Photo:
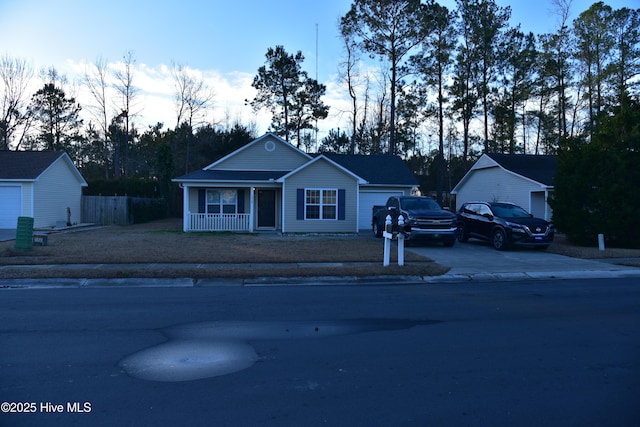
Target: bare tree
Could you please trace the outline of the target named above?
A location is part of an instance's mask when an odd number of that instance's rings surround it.
[[[204,123],[207,109],[210,107],[215,95],[214,90],[208,87],[202,78],[197,77],[189,70],[184,66],[180,64],[174,64],[171,71],[174,80],[176,109],[177,117],[176,127],[178,127],[183,123],[187,122],[191,128],[196,127]]]
[[[128,154],[131,137],[130,132],[130,118],[135,116],[138,113],[131,111],[135,106],[135,99],[140,89],[134,86],[134,72],[135,60],[133,52],[129,51],[124,55],[121,67],[114,72],[114,76],[116,80],[115,88],[120,96],[120,105],[121,113],[113,120],[117,123],[124,122],[124,141],[114,141],[114,174],[116,178],[120,178],[120,169],[122,168],[125,176],[127,176],[128,166]]]
[[[27,93],[27,89],[33,76],[33,70],[31,66],[21,59],[11,57],[7,55],[3,55],[0,59],[0,107],[0,150],[7,150],[18,147],[28,128],[27,106],[29,97]],[[16,134],[21,131],[22,135],[17,143],[13,141]]]
[[[97,121],[100,130],[102,134],[98,136],[101,143],[100,151],[106,179],[109,175],[108,165],[110,156],[109,137],[109,128],[107,90],[109,86],[108,81],[108,73],[107,62],[100,57],[96,61],[85,69],[82,79],[83,84],[89,91],[95,103],[95,105],[89,107],[88,109]]]
[[[564,26],[566,26],[569,20],[571,8],[574,0],[551,0],[551,6],[549,10],[550,14],[555,14],[558,20],[558,27],[561,28]]]
[[[390,68],[390,93],[389,154],[395,154],[395,123],[396,89],[401,79],[398,73],[403,62],[408,57],[410,52],[421,43],[426,34],[424,25],[427,17],[425,13],[425,5],[418,0],[355,0],[347,14],[341,18],[340,26],[342,34],[348,34],[359,41],[359,47],[372,56],[376,56],[386,59]]]
[[[349,97],[351,101],[351,109],[350,113],[351,117],[351,128],[350,145],[349,150],[350,154],[355,154],[356,137],[358,126],[358,98],[356,88],[358,76],[357,67],[358,58],[357,53],[357,48],[355,43],[348,34],[342,34],[346,57],[342,65],[344,71],[341,71],[343,81],[347,86]]]
[[[203,79],[195,77],[193,72],[190,72],[185,66],[178,64],[174,64],[171,71],[174,80],[176,109],[177,114],[176,129],[184,124],[188,125],[189,131],[185,139],[186,148],[185,153],[185,173],[189,171],[190,153],[190,148],[194,127],[204,124],[207,110],[211,103],[214,97],[214,91],[206,85]]]

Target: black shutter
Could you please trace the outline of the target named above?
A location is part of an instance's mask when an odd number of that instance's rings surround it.
[[[338,213],[338,220],[345,220],[345,193],[346,193],[345,189],[339,189],[338,192],[338,207],[337,205]]]
[[[244,213],[245,213],[244,194],[244,189],[238,189],[237,192],[237,209],[239,214]]]
[[[297,189],[297,193],[296,208],[297,212],[296,219],[299,220],[304,220],[305,193],[304,189]]]
[[[198,192],[198,213],[205,213],[206,211],[206,190],[204,189],[199,189]]]

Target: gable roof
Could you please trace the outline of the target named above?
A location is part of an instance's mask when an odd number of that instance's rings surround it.
[[[453,195],[457,194],[474,173],[475,171],[490,168],[499,168],[534,182],[543,187],[552,188],[554,175],[556,170],[556,157],[551,155],[502,154],[496,153],[485,153],[478,159],[451,191]]]
[[[267,132],[267,133],[230,153],[223,157],[208,165],[202,168],[206,170],[214,168],[218,165],[225,162],[227,159],[231,158],[255,145],[259,144],[265,140],[272,139],[279,144],[284,147],[298,153],[307,158],[311,159],[312,157],[303,151],[289,143],[280,137],[271,132]]]
[[[371,185],[395,185],[418,186],[417,180],[401,158],[397,156],[385,155],[381,154],[377,155],[355,155],[324,153],[322,155],[367,181]]]
[[[378,186],[392,186],[415,187],[418,183],[412,172],[400,157],[380,154],[376,155],[353,155],[328,153],[308,154],[290,144],[283,139],[272,133],[267,133],[218,160],[201,169],[173,179],[172,182],[244,182],[282,181],[291,175],[313,163],[320,158],[324,159],[336,168],[356,178],[361,185]],[[261,164],[259,169],[249,169],[245,163],[237,168],[221,167],[227,160],[260,143],[268,143],[268,140],[300,155],[303,163],[288,170],[269,170],[269,166],[277,169],[275,164]],[[280,169],[289,167],[280,164]]]
[[[282,181],[315,163],[319,161],[324,160],[337,169],[343,172],[357,180],[359,184],[365,184],[368,182],[350,170],[341,165],[322,154],[320,154],[310,161],[290,172],[284,176],[279,179],[279,181]]]
[[[553,180],[556,170],[556,156],[550,155],[505,154],[493,153],[487,153],[488,156],[505,169],[545,185],[549,186],[553,186]]]
[[[35,180],[47,170],[50,166],[61,158],[68,163],[74,174],[83,187],[88,185],[71,160],[67,153],[59,151],[0,151],[0,152],[0,180],[25,181],[31,181]]]

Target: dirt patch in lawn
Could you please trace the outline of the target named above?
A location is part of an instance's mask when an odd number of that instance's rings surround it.
[[[392,266],[382,267],[383,240],[367,236],[343,235],[332,236],[316,235],[282,235],[275,233],[183,233],[180,219],[170,219],[132,226],[111,226],[80,230],[49,233],[47,246],[35,246],[29,251],[14,251],[15,241],[0,242],[0,265],[21,266],[16,268],[5,267],[0,271],[4,278],[39,277],[188,277],[199,278],[222,277],[361,276],[394,275],[398,274],[426,276],[443,274],[449,269],[411,252],[405,252],[405,267]],[[65,268],[65,264],[125,264],[121,268],[85,269]],[[341,265],[299,267],[289,268],[286,263],[346,263]],[[152,263],[183,264],[166,269],[159,265],[147,268],[136,265]],[[224,264],[219,268],[195,268],[184,264]],[[270,264],[264,267],[240,268],[232,264]],[[58,265],[57,269],[41,269],[35,265]],[[392,253],[392,263],[397,260],[395,249]]]

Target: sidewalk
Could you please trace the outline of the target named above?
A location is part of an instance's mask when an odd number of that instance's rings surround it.
[[[382,262],[347,263],[339,262],[311,263],[244,263],[230,264],[202,263],[182,264],[160,263],[124,264],[0,265],[0,288],[23,288],[68,287],[72,288],[141,286],[154,287],[252,286],[305,285],[362,285],[455,283],[472,282],[503,282],[527,280],[582,279],[640,278],[640,268],[622,265],[623,263],[640,265],[640,259],[590,259],[574,258],[542,251],[526,250],[496,251],[483,243],[456,244],[453,248],[444,248],[440,245],[424,245],[408,247],[407,251],[414,252],[431,260],[428,264],[437,264],[451,268],[447,273],[437,276],[398,275],[396,268],[393,275],[343,276],[291,277],[291,271],[279,276],[277,272],[266,277],[250,278],[250,273],[242,278],[197,278],[205,275],[194,273],[192,277],[166,278],[144,278],[126,277],[110,279],[104,278],[94,278],[101,275],[94,270],[110,271],[112,278],[114,271],[126,271],[132,268],[140,269],[176,271],[175,277],[184,274],[180,270],[201,270],[230,269],[241,271],[264,269],[271,270],[316,267],[321,271],[348,266],[381,266]],[[89,271],[84,278],[53,278],[49,279],[35,278],[3,279],[3,270],[27,269],[50,270],[59,269]],[[69,275],[74,277],[83,277],[82,273]],[[10,231],[4,230],[6,236],[11,237]]]
[[[362,285],[407,284],[457,283],[466,282],[504,282],[525,280],[578,279],[604,279],[636,277],[640,280],[640,268],[630,267],[615,264],[615,260],[610,259],[601,261],[571,259],[572,263],[581,267],[558,270],[544,268],[530,271],[459,271],[455,267],[448,273],[438,276],[400,276],[396,275],[359,277],[351,276],[290,277],[226,278],[195,279],[191,278],[129,278],[107,279],[95,278],[65,279],[0,279],[0,288],[85,288],[108,287],[196,287],[219,286],[273,286],[296,285]],[[227,269],[278,268],[304,267],[313,266],[327,268],[351,265],[355,263],[327,263],[261,264],[176,264],[153,263],[149,264],[137,264],[136,268],[191,269],[210,269],[223,268]],[[62,267],[69,269],[105,269],[124,270],[132,264],[70,264]],[[0,278],[4,268],[21,268],[56,269],[60,265],[30,265],[14,266],[0,266]]]

